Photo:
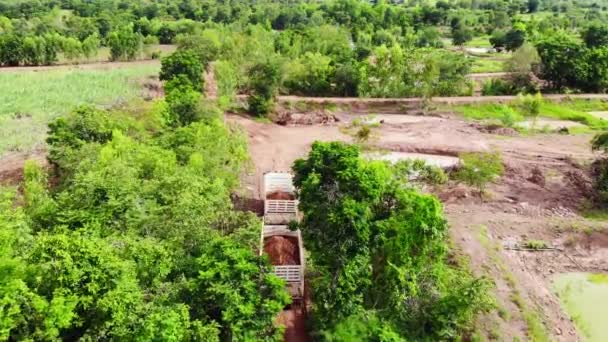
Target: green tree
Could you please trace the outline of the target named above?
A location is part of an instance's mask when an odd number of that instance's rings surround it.
[[[489,40],[493,47],[498,51],[500,51],[506,47],[506,32],[501,30],[495,30],[492,34]]]
[[[518,28],[513,28],[506,33],[505,38],[505,47],[507,51],[514,51],[520,47],[522,46],[525,41],[526,37],[525,35],[525,31],[522,30]]]
[[[257,63],[250,68],[248,73],[249,79],[249,86],[251,92],[248,98],[249,110],[252,114],[259,116],[266,116],[273,110],[275,98],[277,93],[281,77],[279,62],[272,58],[267,58],[266,60]]]
[[[542,94],[538,93],[534,95],[529,94],[527,95],[520,95],[518,100],[518,104],[522,111],[525,116],[532,117],[533,122],[532,125],[532,129],[534,129],[536,124],[537,119],[540,113],[541,108],[543,100],[541,95]]]
[[[604,46],[608,46],[608,25],[603,25],[598,23],[594,23],[587,28],[583,33],[583,38],[587,47],[592,48],[600,47]]]
[[[382,162],[369,162],[361,159],[357,147],[335,142],[325,143],[315,142],[307,159],[299,159],[293,164],[294,180],[303,217],[299,225],[317,273],[311,280],[315,326],[329,339],[340,341],[347,336],[346,328],[372,337],[379,333],[385,334],[388,340],[440,339],[458,336],[458,331],[472,322],[476,313],[488,309],[490,301],[485,294],[487,287],[485,281],[473,278],[468,272],[447,266],[445,259],[447,226],[441,214],[441,205],[434,197],[417,193],[399,180],[388,165]],[[363,329],[354,323],[353,319],[371,319],[369,329]]]
[[[126,60],[128,61],[136,59],[143,49],[143,36],[139,33],[133,31],[133,25],[123,26],[121,29],[109,33],[107,39],[107,43],[110,48],[110,60],[114,61],[119,60]]]
[[[558,34],[545,37],[536,44],[536,48],[538,52],[542,65],[539,78],[549,81],[553,87],[559,89],[566,86],[575,87],[580,83],[580,79],[584,76],[588,67],[587,62],[581,58],[585,52],[584,48],[580,42],[574,37],[564,34]]]
[[[201,94],[192,87],[189,80],[186,79],[183,74],[170,80],[166,86],[166,95],[165,100],[168,106],[168,110],[169,124],[175,126],[185,126],[196,121],[200,121],[203,117],[203,113],[201,105]]]
[[[8,34],[3,34],[0,38],[0,64],[7,66],[18,66],[22,62],[23,58],[23,43],[22,38],[13,33]]]
[[[25,37],[23,41],[23,63],[27,65],[41,65],[45,64],[46,44],[46,39],[43,37]]]
[[[204,68],[202,63],[194,52],[187,50],[179,50],[174,53],[162,59],[161,64],[160,79],[166,81],[170,81],[177,78],[181,78],[183,81],[187,81],[192,88],[197,91],[201,91],[204,87],[202,75]]]
[[[97,33],[96,33],[87,37],[82,43],[82,52],[83,56],[87,59],[91,59],[93,57],[97,55],[99,47],[100,47],[100,42],[99,37]]]
[[[331,93],[331,81],[334,74],[334,68],[331,64],[332,61],[330,57],[315,53],[306,52],[303,56],[292,62],[287,64],[286,68],[284,84],[292,93],[303,95],[318,96],[326,95]]]
[[[461,46],[468,42],[472,40],[473,36],[473,34],[472,30],[466,27],[462,26],[452,30],[452,38],[453,44],[457,46]]]
[[[213,73],[216,81],[217,87],[217,94],[221,101],[227,104],[235,100],[237,94],[238,82],[239,80],[236,68],[231,62],[223,60],[218,60],[213,65]]]
[[[62,51],[65,58],[69,61],[73,62],[77,60],[81,56],[82,52],[82,45],[80,41],[76,39],[71,37],[63,38],[62,45]]]
[[[198,57],[204,68],[207,69],[210,63],[218,58],[221,46],[220,33],[216,30],[212,30],[208,29],[196,34],[188,35],[181,35],[177,36],[177,44],[179,50],[188,50],[194,52]]]

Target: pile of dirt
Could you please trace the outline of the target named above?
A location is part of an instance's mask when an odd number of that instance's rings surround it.
[[[294,113],[286,111],[277,113],[273,119],[274,122],[281,125],[322,125],[331,124],[339,121],[339,119],[332,113],[325,110],[320,110],[318,111],[313,111],[305,113]]]
[[[531,175],[527,180],[542,187],[544,187],[546,183],[546,181],[543,173],[541,169],[537,166],[536,166],[531,170]]]
[[[271,200],[295,200],[295,196],[293,193],[281,191],[273,191],[275,192],[270,192],[266,194],[266,199]]]
[[[297,239],[292,237],[278,236],[273,236],[265,240],[264,247],[264,252],[268,255],[272,265],[298,265],[300,264]]]
[[[517,136],[519,135],[518,131],[512,128],[494,124],[485,125],[481,124],[473,124],[471,125],[479,131],[483,133],[493,134],[507,136]]]

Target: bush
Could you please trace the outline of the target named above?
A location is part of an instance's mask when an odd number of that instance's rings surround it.
[[[519,96],[517,105],[521,110],[525,116],[529,116],[533,118],[533,123],[532,128],[534,128],[537,119],[540,113],[541,106],[543,102],[542,94],[538,93],[534,95],[529,94],[527,95],[521,95]]]
[[[595,193],[595,200],[599,206],[604,207],[608,207],[608,158],[600,158],[595,160],[591,166],[591,174],[593,181],[593,189]]]
[[[549,248],[549,246],[547,242],[542,240],[528,240],[523,243],[523,247],[526,248],[536,250],[544,249]]]
[[[186,50],[179,50],[162,59],[161,63],[160,80],[166,81],[170,81],[177,78],[181,78],[181,82],[188,82],[193,89],[200,91],[203,89],[204,83],[202,76],[203,70],[204,72],[203,66],[194,52]]]
[[[133,31],[133,25],[129,25],[108,34],[107,43],[110,48],[110,60],[114,61],[119,60],[125,60],[130,61],[135,59],[141,53],[143,46],[143,36],[139,33]]]
[[[273,110],[276,93],[277,93],[280,79],[280,67],[277,61],[268,59],[252,66],[249,71],[249,76],[251,93],[248,99],[249,111],[253,114],[259,116],[265,116]]]
[[[456,173],[456,179],[465,183],[468,185],[477,189],[481,199],[485,191],[486,186],[502,174],[504,169],[499,152],[492,152],[490,153],[464,153],[459,156],[463,164]]]
[[[403,160],[393,164],[393,172],[398,180],[405,183],[411,182],[422,183],[432,185],[437,185],[444,184],[448,181],[448,177],[442,168],[435,166],[426,164],[423,160]]]
[[[517,90],[511,82],[498,78],[494,79],[491,79],[485,82],[482,87],[482,95],[487,96],[512,95],[517,94]]]

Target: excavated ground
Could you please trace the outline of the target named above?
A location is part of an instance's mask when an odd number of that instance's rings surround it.
[[[585,188],[589,181],[585,168],[595,157],[589,147],[590,135],[544,134],[521,136],[515,131],[489,127],[469,122],[447,113],[431,116],[388,114],[368,115],[364,113],[350,114],[337,111],[331,120],[304,119],[298,116],[298,121],[278,124],[258,122],[242,116],[230,115],[227,120],[242,126],[248,135],[255,172],[245,180],[250,196],[260,198],[259,181],[263,172],[271,170],[288,171],[294,160],[306,156],[313,141],[354,141],[347,129],[355,119],[376,123],[369,144],[387,151],[429,154],[436,157],[457,156],[460,152],[500,150],[505,166],[505,174],[489,188],[489,195],[483,199],[461,185],[453,184],[444,187],[436,194],[442,200],[457,250],[468,256],[475,272],[493,279],[499,310],[482,318],[480,324],[483,334],[497,340],[529,340],[530,315],[536,315],[553,341],[575,341],[581,338],[571,319],[562,309],[558,299],[551,289],[551,282],[556,274],[574,271],[607,272],[608,243],[607,222],[585,219],[580,214],[586,202]],[[518,246],[529,240],[542,240],[554,249],[543,251],[521,250]]]

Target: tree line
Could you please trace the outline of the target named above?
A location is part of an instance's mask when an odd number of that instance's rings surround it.
[[[489,36],[494,48],[515,51],[527,42],[535,46],[541,58],[536,74],[556,89],[565,87],[585,91],[604,91],[602,35],[606,30],[605,4],[581,2],[556,9],[549,3],[535,0],[519,1],[504,0],[437,2],[433,5],[412,3],[370,2],[360,0],[306,1],[240,1],[220,2],[205,0],[163,1],[150,3],[130,2],[106,2],[102,4],[71,0],[61,1],[27,1],[0,5],[0,65],[34,65],[55,63],[60,52],[70,61],[95,55],[98,47],[108,46],[111,60],[131,60],[140,54],[143,46],[158,43],[194,47],[205,64],[216,62],[224,91],[248,92],[250,84],[247,74],[253,65],[270,60],[280,64],[277,92],[300,95],[397,97],[411,96],[467,95],[473,87],[463,78],[469,71],[470,57],[447,46],[450,39],[455,46],[465,44],[474,37]],[[581,70],[581,75],[556,75],[559,67]],[[561,52],[567,44],[581,52],[568,57]],[[550,42],[556,36],[570,36],[572,41]],[[596,41],[592,48],[581,43],[578,37]]]

